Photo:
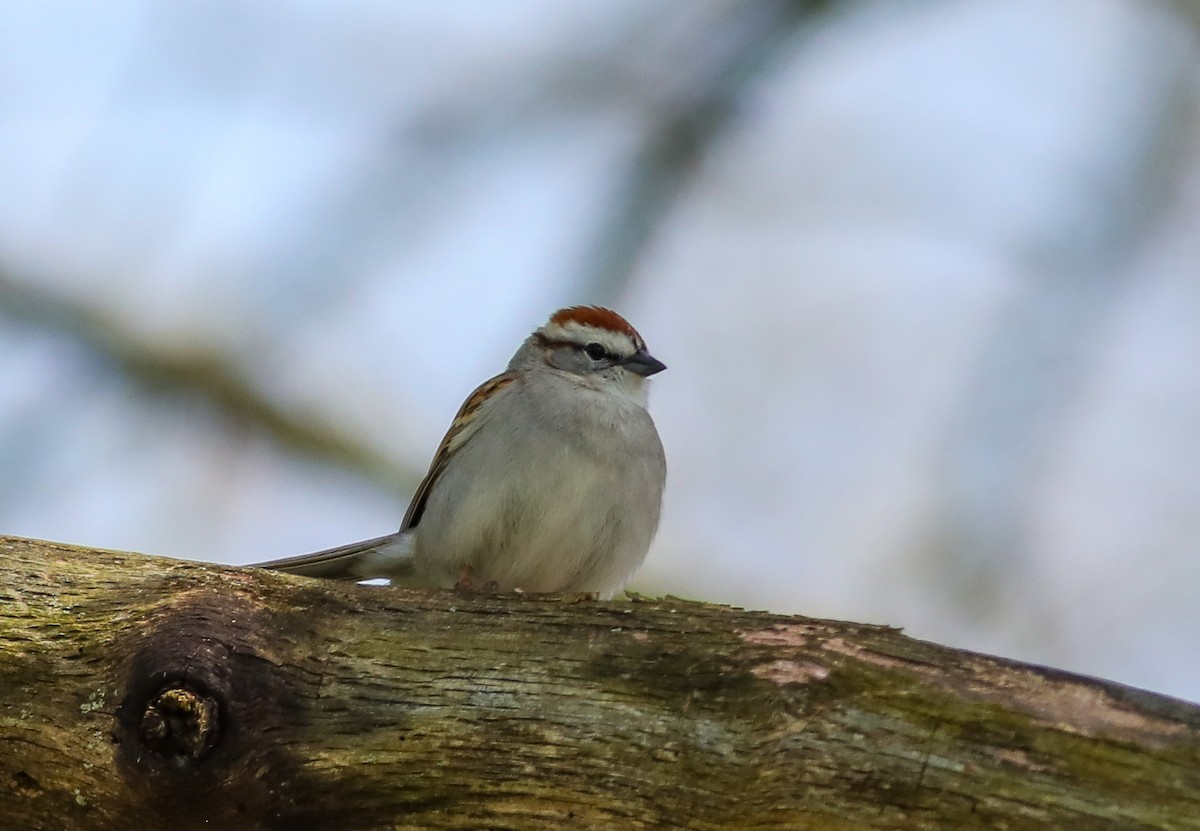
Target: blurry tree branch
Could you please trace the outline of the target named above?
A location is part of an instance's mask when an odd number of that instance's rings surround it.
[[[1200,829],[1200,707],[1110,683],[915,641],[890,628],[753,612],[674,599],[597,602],[584,597],[492,596],[365,587],[0,536],[0,813],[8,828],[104,829],[553,829],[570,828],[1005,830]]]
[[[673,99],[656,102],[639,151],[619,177],[613,200],[585,256],[578,283],[581,295],[600,302],[615,302],[627,284],[640,253],[668,213],[706,152],[733,122],[746,93],[765,73],[786,48],[794,43],[798,32],[835,4],[829,0],[760,0],[731,4],[711,22],[688,51],[696,67],[692,74],[673,85]]]
[[[411,486],[415,474],[398,466],[368,443],[348,434],[330,421],[271,400],[239,371],[235,360],[214,350],[193,346],[184,351],[165,349],[124,326],[118,319],[79,301],[0,274],[0,314],[19,324],[34,326],[77,341],[100,360],[110,365],[118,374],[149,393],[197,399],[234,425],[259,432],[292,452],[345,467],[395,489]]]
[[[1196,35],[1200,38],[1200,4],[1193,0],[1172,0],[1168,3],[1194,26]]]
[[[328,192],[296,220],[298,230],[269,262],[256,263],[257,269],[286,274],[305,289],[299,293],[310,306],[328,301],[329,274],[355,273],[377,238],[421,240],[436,228],[451,171],[487,140],[511,130],[525,139],[530,125],[578,107],[618,105],[641,119],[643,134],[632,157],[614,175],[610,200],[582,253],[578,273],[564,292],[568,299],[615,304],[629,280],[638,257],[674,204],[710,147],[732,125],[748,92],[768,74],[774,61],[787,55],[803,28],[840,3],[831,0],[728,0],[693,4],[684,15],[668,6],[659,12],[650,6],[634,17],[640,26],[679,27],[689,31],[648,64],[655,73],[654,83],[636,87],[637,79],[613,69],[623,56],[610,51],[563,56],[559,64],[529,66],[517,60],[512,74],[502,73],[495,89],[481,81],[480,91],[460,91],[465,100],[439,98],[425,107],[407,99],[398,101],[375,142]],[[598,75],[608,79],[608,96],[579,90]]]
[[[642,150],[629,162],[584,266],[581,295],[597,301],[617,298],[641,249],[669,209],[703,154],[733,119],[743,95],[803,24],[832,4],[826,0],[756,0],[750,3],[719,3],[706,6],[695,16],[704,20],[677,49],[688,58],[664,84],[650,107]],[[33,280],[18,280],[0,273],[0,315],[75,339],[124,377],[149,392],[198,399],[231,423],[259,431],[290,451],[343,466],[397,490],[411,485],[417,473],[400,467],[368,443],[330,421],[272,400],[241,371],[235,358],[207,345],[170,348],[152,342],[114,316],[70,297],[40,288]],[[427,205],[398,219],[396,206],[414,189],[410,180],[428,166],[401,163],[394,139],[383,142],[377,155],[366,154],[361,170],[332,195],[286,249],[273,252],[279,261],[262,266],[285,270],[305,286],[306,303],[322,302],[327,275],[354,266],[354,254],[384,223],[391,229],[427,212]]]

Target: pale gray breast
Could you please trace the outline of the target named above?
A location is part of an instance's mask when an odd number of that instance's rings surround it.
[[[461,563],[470,563],[483,578],[531,591],[602,590],[621,582],[639,565],[656,527],[665,473],[664,453],[647,411],[632,400],[613,396],[610,392],[581,389],[565,379],[553,378],[536,398],[523,393],[521,380],[504,391],[509,400],[482,415],[488,421],[459,451],[460,456],[434,487],[417,530],[417,556],[438,582],[453,581]]]

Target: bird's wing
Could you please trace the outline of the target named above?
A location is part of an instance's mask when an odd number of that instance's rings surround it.
[[[416,526],[424,511],[428,497],[434,485],[447,466],[452,455],[469,441],[477,431],[481,422],[479,415],[493,400],[495,395],[517,380],[514,372],[505,372],[490,379],[479,386],[469,395],[454,418],[450,427],[438,447],[428,471],[418,487],[407,510],[400,527],[401,534]]]

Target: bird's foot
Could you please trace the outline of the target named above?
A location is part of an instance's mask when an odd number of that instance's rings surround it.
[[[480,584],[474,574],[474,568],[469,565],[463,565],[460,572],[460,578],[454,586],[454,590],[461,593],[492,594],[499,592],[499,584],[494,579]]]

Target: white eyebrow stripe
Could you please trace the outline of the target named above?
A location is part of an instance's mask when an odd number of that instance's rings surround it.
[[[565,324],[548,324],[539,331],[550,340],[566,341],[583,346],[590,342],[598,342],[613,354],[625,356],[632,355],[639,347],[633,338],[624,333],[569,321]]]

